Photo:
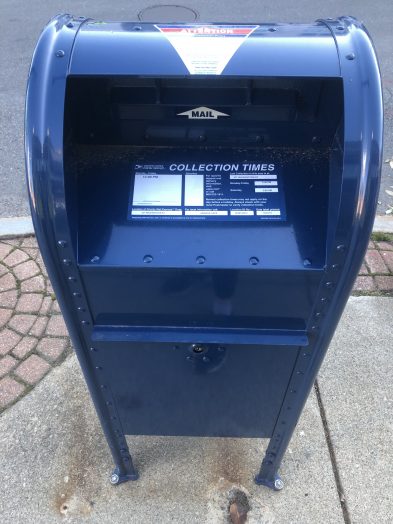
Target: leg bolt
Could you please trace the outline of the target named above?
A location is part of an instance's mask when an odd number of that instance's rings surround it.
[[[118,484],[120,479],[119,480],[119,475],[118,475],[114,473],[110,477],[110,482],[113,486],[114,485]]]
[[[284,483],[281,478],[277,478],[274,483],[274,489],[278,491],[282,490],[284,487]]]

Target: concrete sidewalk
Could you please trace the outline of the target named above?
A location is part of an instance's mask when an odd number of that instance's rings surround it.
[[[253,478],[262,457],[264,441],[256,439],[215,439],[132,437],[127,439],[142,478],[113,488],[107,481],[112,465],[109,453],[74,355],[55,369],[28,395],[3,413],[0,419],[0,480],[1,484],[0,517],[3,523],[40,523],[75,522],[104,523],[122,522],[139,523],[220,523],[245,521],[228,519],[231,499],[248,508],[247,523],[391,523],[393,508],[391,484],[393,464],[391,450],[393,446],[391,377],[393,365],[390,353],[392,347],[393,305],[392,297],[351,297],[320,374],[317,388],[309,399],[281,468],[286,487],[279,494],[253,484]]]

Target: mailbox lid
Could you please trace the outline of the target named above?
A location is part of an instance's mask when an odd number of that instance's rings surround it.
[[[92,21],[84,23],[76,37],[69,68],[69,75],[147,75],[162,76],[197,74],[208,74],[230,76],[279,76],[334,77],[340,76],[340,66],[334,39],[328,27],[320,22],[309,24],[175,24],[138,24],[130,22],[103,22]],[[198,47],[204,60],[210,60],[210,66],[194,67],[198,60]],[[201,31],[197,38],[193,38],[192,31]],[[217,61],[216,69],[211,61]]]

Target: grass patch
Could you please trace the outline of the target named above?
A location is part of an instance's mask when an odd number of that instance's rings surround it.
[[[384,241],[389,242],[393,242],[393,235],[392,233],[378,232],[373,232],[371,235],[371,240],[380,242]]]
[[[387,297],[393,297],[393,293],[389,291],[376,290],[372,291],[358,291],[353,290],[351,293],[351,296],[359,297],[360,296]]]

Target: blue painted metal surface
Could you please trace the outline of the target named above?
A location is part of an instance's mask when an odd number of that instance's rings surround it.
[[[191,75],[166,38],[150,24],[103,23],[62,14],[51,21],[42,33],[33,57],[27,91],[25,132],[26,166],[32,215],[38,242],[116,465],[112,483],[138,478],[123,434],[141,434],[267,437],[271,440],[256,481],[274,488],[280,463],[342,312],[366,250],[376,208],[382,155],[382,99],[378,64],[370,38],[362,25],[353,18],[322,20],[310,25],[263,24],[243,43],[219,76]],[[204,161],[221,157],[241,160],[270,158],[281,166],[287,216],[285,221],[180,223],[133,221],[126,220],[133,174],[130,165],[138,159]],[[177,112],[207,104],[231,114],[226,121],[179,121]]]
[[[98,23],[94,21],[85,23],[76,41],[70,65],[70,73],[74,75],[125,75],[130,74],[155,76],[188,75],[187,68],[165,36],[152,24],[139,24],[119,22]],[[329,30],[324,24],[317,23],[312,25],[262,24],[243,44],[222,73],[226,76],[279,76],[334,77],[339,75],[339,67],[335,45]],[[303,60],[306,53],[308,60]]]

